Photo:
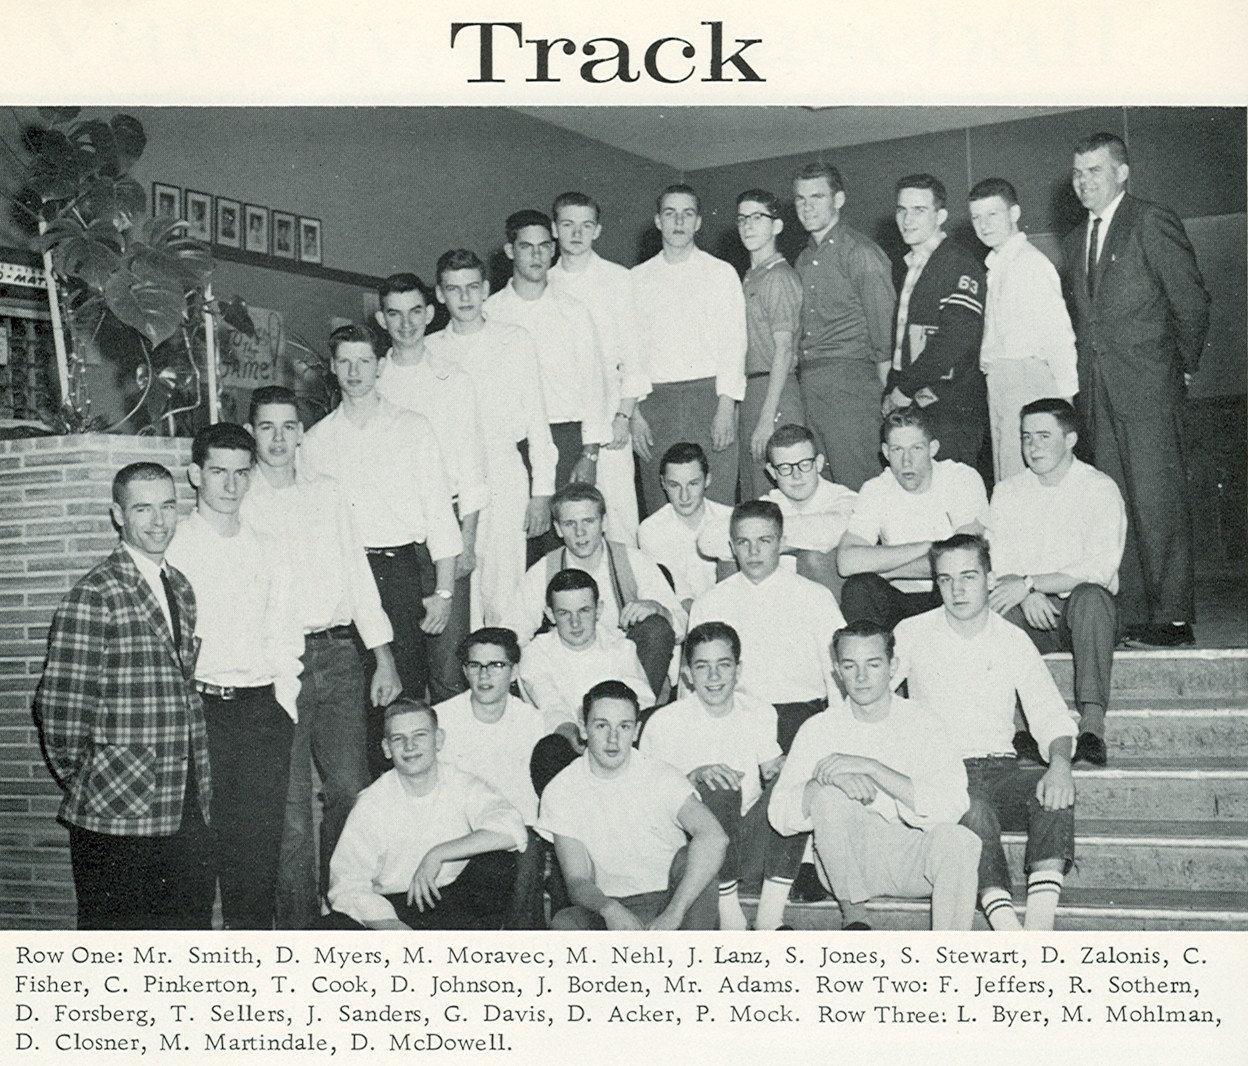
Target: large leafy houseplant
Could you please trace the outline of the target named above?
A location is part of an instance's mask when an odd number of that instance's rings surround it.
[[[199,377],[196,361],[197,337],[211,308],[207,293],[213,265],[209,246],[185,235],[185,223],[168,217],[146,218],[147,198],[144,188],[129,173],[147,145],[141,122],[129,115],[79,120],[78,108],[41,108],[41,124],[26,130],[25,141],[31,156],[19,205],[39,232],[32,238],[35,247],[50,264],[77,344],[99,345],[102,338],[123,338],[138,347],[142,368],[137,376],[142,391],[132,410],[111,428],[116,428],[144,406],[154,381],[186,380],[186,362],[197,385]],[[84,406],[66,395],[60,419],[69,428],[86,428]],[[104,350],[100,354],[124,364],[134,354]],[[71,355],[71,362],[80,369],[81,359]]]

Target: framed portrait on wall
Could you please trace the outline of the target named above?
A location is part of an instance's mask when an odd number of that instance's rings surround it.
[[[272,253],[274,257],[292,260],[296,260],[298,256],[296,226],[296,216],[290,213],[273,210],[271,214],[272,234]]]
[[[154,182],[152,188],[151,214],[154,218],[165,217],[178,219],[182,218],[181,207],[181,191],[180,187]]]
[[[210,194],[195,191],[188,188],[185,193],[185,218],[188,224],[186,234],[192,238],[208,243],[212,241],[212,198]]]
[[[299,258],[301,262],[316,264],[323,264],[323,245],[321,220],[300,216],[298,222]]]
[[[226,247],[238,249],[242,247],[241,232],[241,204],[235,200],[219,197],[216,200],[216,243]]]
[[[244,207],[244,250],[267,255],[269,251],[269,210],[264,207],[248,204]]]

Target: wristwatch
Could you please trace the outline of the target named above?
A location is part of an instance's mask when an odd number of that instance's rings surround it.
[[[434,593],[434,595],[441,599],[449,601],[453,599],[454,593],[452,589],[437,588]]]
[[[1028,593],[1035,592],[1035,585],[1034,578],[1030,575],[1024,575],[1022,579]]]

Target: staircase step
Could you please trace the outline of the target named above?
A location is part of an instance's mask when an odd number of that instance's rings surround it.
[[[1240,821],[1117,821],[1079,818],[1076,824],[1076,864],[1065,879],[1069,887],[1116,890],[1131,886],[1145,886],[1165,890],[1202,891],[1237,891],[1248,883],[1248,823]],[[1024,886],[1023,859],[1025,836],[1008,832],[1002,836],[1015,885]]]
[[[1181,766],[1172,761],[1162,763],[1149,760],[1115,760],[1107,768],[1076,767],[1077,818],[1080,825],[1087,820],[1144,819],[1157,822],[1180,821],[1229,821],[1248,822],[1248,767],[1239,760],[1219,760],[1217,765]]]
[[[1056,929],[1067,931],[1219,931],[1248,930],[1248,891],[1193,892],[1146,889],[1115,890],[1070,888],[1063,892],[1056,917]],[[879,930],[922,930],[930,928],[930,907],[926,900],[877,899],[868,904],[869,924]],[[831,900],[815,904],[789,904],[784,919],[798,931],[841,931],[840,907]],[[987,930],[988,926],[981,913],[976,912],[974,929]],[[745,899],[743,909],[752,920],[755,909],[754,903]],[[1025,898],[1019,897],[1015,901],[1021,921],[1025,910]]]
[[[1182,697],[1248,697],[1248,649],[1230,649],[1116,650],[1114,654],[1111,696],[1115,703],[1119,697],[1177,698]],[[1073,697],[1073,665],[1070,653],[1052,653],[1045,657],[1063,695],[1069,700]]]
[[[1227,699],[1190,698],[1172,701],[1126,698],[1111,705],[1107,717],[1105,740],[1112,766],[1123,756],[1185,759],[1201,757],[1218,758],[1236,757],[1248,767],[1248,706],[1228,706]]]

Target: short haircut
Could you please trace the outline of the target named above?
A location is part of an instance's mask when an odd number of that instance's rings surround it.
[[[590,574],[585,571],[575,568],[567,568],[557,572],[547,585],[545,599],[547,606],[553,610],[553,601],[556,593],[567,591],[582,590],[591,590],[593,602],[597,604],[600,596],[597,582]]]
[[[256,459],[256,449],[254,439],[243,426],[230,422],[221,422],[204,427],[196,433],[192,445],[192,464],[202,467],[211,449],[235,450],[246,452],[253,466]]]
[[[353,322],[338,327],[331,332],[328,341],[329,356],[331,360],[335,359],[340,346],[349,343],[363,343],[369,345],[375,357],[377,353],[377,336],[371,328],[363,324]]]
[[[698,463],[704,476],[709,474],[710,469],[708,458],[700,445],[689,442],[678,442],[667,449],[660,462],[660,479],[665,475],[666,469],[669,465],[680,465],[694,462]]]
[[[435,268],[435,276],[437,284],[441,285],[446,274],[454,271],[472,269],[478,271],[483,280],[488,276],[485,265],[475,252],[468,249],[459,248],[450,250],[444,253],[438,258]]]
[[[634,690],[624,682],[612,679],[602,681],[594,685],[584,696],[582,702],[582,721],[587,723],[589,716],[594,704],[599,700],[608,699],[622,700],[630,703],[633,707],[635,716],[640,716],[640,705],[639,700]]]
[[[1074,154],[1078,155],[1090,153],[1102,148],[1107,148],[1111,157],[1116,164],[1129,164],[1128,148],[1122,138],[1115,134],[1102,131],[1084,138],[1077,143],[1074,148]]]
[[[174,479],[170,471],[159,463],[143,461],[129,464],[120,469],[114,476],[111,490],[113,502],[123,507],[125,491],[132,482],[167,480],[173,485]]]
[[[833,194],[840,192],[845,192],[846,186],[842,175],[838,168],[833,165],[820,161],[805,164],[797,173],[794,178],[795,182],[799,180],[816,180],[822,178],[827,181]]]
[[[505,226],[506,239],[508,243],[514,243],[520,231],[526,228],[536,226],[544,229],[548,236],[551,232],[552,226],[551,218],[544,213],[535,209],[523,209],[512,214],[506,219]]]
[[[881,430],[881,440],[886,446],[890,434],[893,430],[911,427],[917,428],[921,430],[929,442],[935,439],[929,419],[917,404],[911,404],[910,406],[896,409],[883,419]]]
[[[859,619],[849,623],[835,632],[832,641],[831,648],[834,660],[838,658],[841,645],[845,639],[852,637],[867,638],[878,636],[883,638],[887,657],[892,660],[895,650],[895,637],[892,628],[874,621],[865,619]]]
[[[567,191],[558,195],[554,200],[551,212],[552,219],[557,219],[560,209],[568,207],[584,207],[592,209],[596,223],[600,218],[601,212],[600,205],[591,197],[586,194],[576,191]]]
[[[968,202],[974,202],[994,197],[999,197],[1009,206],[1017,206],[1019,202],[1015,188],[1009,181],[999,178],[986,178],[976,183],[971,189],[968,195]]]
[[[258,387],[252,392],[249,406],[248,423],[254,426],[258,412],[262,407],[272,405],[285,405],[294,407],[298,414],[298,403],[296,395],[292,390],[284,386],[276,385]]]
[[[516,633],[512,629],[503,627],[482,627],[472,632],[462,639],[457,648],[457,656],[461,667],[466,666],[473,648],[482,645],[496,645],[504,650],[510,663],[514,666],[518,664],[521,658],[521,651]]]
[[[714,641],[723,640],[731,647],[734,659],[739,662],[741,657],[741,642],[738,632],[730,625],[721,621],[708,621],[694,627],[685,637],[683,648],[683,657],[686,665],[691,665],[694,652],[701,646]]]
[[[695,209],[698,215],[701,216],[701,202],[699,196],[692,186],[685,183],[674,183],[664,188],[656,199],[656,214],[661,214],[664,208],[664,201],[667,197],[675,195],[686,195],[692,197],[695,203]]]
[[[766,459],[768,463],[773,462],[773,454],[775,449],[789,447],[806,442],[810,443],[817,456],[819,449],[815,436],[812,431],[805,426],[789,423],[779,427],[773,432],[766,445]]]
[[[895,193],[899,193],[905,189],[911,189],[928,190],[932,193],[934,205],[937,210],[945,209],[947,201],[947,193],[945,185],[939,178],[927,173],[919,173],[904,176],[897,181],[895,187]]]
[[[596,504],[600,518],[606,515],[606,506],[605,499],[601,491],[595,486],[580,482],[570,482],[552,494],[549,505],[552,516],[556,515],[558,508],[567,503],[578,502],[591,502]]]
[[[738,208],[745,202],[753,202],[761,204],[773,218],[780,218],[782,211],[782,205],[780,199],[770,191],[758,188],[753,188],[740,193],[735,201]]]
[[[433,294],[419,276],[410,272],[401,272],[390,275],[381,282],[377,290],[380,305],[383,311],[386,297],[392,294],[416,291],[420,293],[425,303],[430,304],[433,299]]]
[[[730,521],[730,535],[734,535],[740,522],[750,519],[761,519],[769,521],[774,525],[779,533],[783,534],[783,513],[775,502],[765,499],[755,499],[738,504],[733,510]]]
[[[392,719],[403,714],[425,712],[430,717],[434,729],[439,728],[439,722],[436,710],[429,704],[422,700],[409,696],[400,696],[385,707],[383,728],[388,726]]]
[[[986,574],[991,571],[991,557],[987,540],[982,536],[966,533],[957,533],[945,540],[934,542],[929,550],[929,559],[934,579],[939,559],[944,555],[955,550],[971,550],[975,552]]]
[[[1069,401],[1059,397],[1045,397],[1030,402],[1021,409],[1020,420],[1028,415],[1045,414],[1053,415],[1064,433],[1079,432],[1079,420],[1075,409]]]

